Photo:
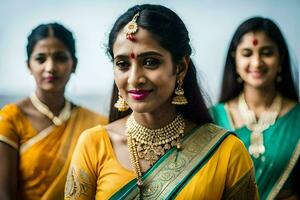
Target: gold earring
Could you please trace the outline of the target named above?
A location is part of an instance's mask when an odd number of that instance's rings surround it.
[[[119,92],[118,97],[118,99],[116,103],[115,102],[114,107],[118,109],[118,111],[123,112],[128,110],[129,108],[128,104],[127,103],[122,97]]]
[[[182,80],[178,80],[177,83],[178,85],[176,89],[175,90],[175,96],[173,98],[171,103],[175,105],[186,105],[188,102],[185,96],[184,95],[184,91],[182,87],[183,82]]]

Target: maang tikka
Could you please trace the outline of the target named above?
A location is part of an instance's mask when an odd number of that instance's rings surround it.
[[[177,79],[177,84],[178,84],[176,89],[175,90],[175,96],[173,98],[171,103],[175,105],[184,105],[188,104],[188,102],[185,96],[184,95],[184,91],[182,87],[183,81],[179,79],[178,81]]]
[[[118,109],[118,111],[123,112],[128,110],[129,108],[128,104],[127,103],[122,97],[119,92],[118,97],[118,99],[116,103],[115,102],[114,107]]]
[[[135,14],[132,19],[125,27],[126,38],[131,41],[135,41],[135,37],[132,35],[135,34],[138,30],[138,24],[136,23],[138,16],[139,18],[140,13],[139,12]]]

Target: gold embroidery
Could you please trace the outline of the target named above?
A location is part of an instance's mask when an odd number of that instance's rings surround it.
[[[82,195],[87,195],[88,189],[92,187],[91,186],[89,183],[89,177],[87,173],[82,169],[77,169],[76,167],[72,166],[69,171],[68,173],[65,190],[65,198],[68,199],[73,199],[71,200],[77,199]]]
[[[259,199],[258,196],[254,173],[252,168],[248,173],[247,173],[232,187],[228,189],[225,189],[222,199],[239,200],[254,200]]]

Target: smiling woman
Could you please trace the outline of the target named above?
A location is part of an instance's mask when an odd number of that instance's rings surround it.
[[[220,103],[211,108],[211,112],[216,123],[230,130],[234,130],[248,148],[254,162],[256,177],[261,199],[274,199],[275,197],[281,199],[296,199],[300,198],[298,186],[300,178],[299,170],[300,164],[299,160],[300,150],[300,104],[297,103],[298,97],[292,78],[290,59],[288,49],[284,38],[276,24],[269,19],[260,17],[255,17],[247,20],[240,25],[233,36],[228,52],[225,66]]]
[[[0,172],[0,199],[63,199],[64,186],[67,172],[73,150],[80,134],[83,130],[102,123],[106,123],[105,118],[93,112],[69,102],[64,95],[66,85],[72,73],[75,72],[77,61],[75,54],[75,42],[71,32],[61,25],[56,23],[37,26],[28,37],[27,53],[28,57],[27,63],[29,71],[34,77],[36,84],[36,90],[32,95],[14,104],[7,104],[0,112],[0,155],[1,159]]]
[[[245,148],[239,139],[225,130],[210,123],[212,121],[204,102],[197,80],[195,67],[190,57],[191,53],[190,41],[187,29],[181,19],[171,10],[163,6],[146,4],[132,7],[117,19],[109,35],[108,52],[113,62],[114,83],[110,112],[110,123],[106,126],[98,126],[88,130],[80,137],[73,155],[66,184],[65,199],[198,199],[257,199],[257,190],[254,179],[252,162]]]

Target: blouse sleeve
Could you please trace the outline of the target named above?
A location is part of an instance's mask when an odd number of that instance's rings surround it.
[[[228,164],[228,168],[226,182],[226,188],[224,194],[224,199],[245,199],[250,200],[259,199],[258,194],[257,185],[256,185],[254,172],[253,163],[250,156],[243,143],[237,138],[231,150],[229,163]]]
[[[0,141],[5,143],[18,150],[19,146],[19,141],[18,130],[18,112],[16,106],[12,105],[7,105],[0,110]]]
[[[96,166],[97,160],[97,148],[95,143],[97,140],[93,136],[91,129],[90,129],[83,132],[80,136],[74,151],[67,178],[65,189],[65,199],[82,200],[95,199],[96,188],[97,172]]]

